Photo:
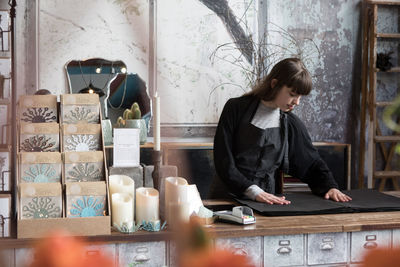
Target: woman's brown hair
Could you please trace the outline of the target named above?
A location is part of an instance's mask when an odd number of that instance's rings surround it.
[[[274,100],[280,89],[284,86],[286,86],[293,89],[293,93],[301,95],[308,95],[312,88],[312,82],[311,77],[309,73],[299,58],[287,58],[274,65],[274,66],[268,75],[261,79],[259,83],[255,85],[252,90],[245,95],[254,95],[265,101],[270,101]],[[270,86],[273,79],[275,79],[278,81],[274,87]]]

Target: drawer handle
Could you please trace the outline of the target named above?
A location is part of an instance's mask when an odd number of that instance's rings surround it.
[[[234,249],[234,254],[237,255],[242,255],[247,256],[248,254],[246,250],[244,249]]]
[[[326,250],[324,251],[328,250],[332,250],[334,247],[333,243],[322,243],[320,247],[321,250]]]
[[[368,242],[366,242],[363,247],[366,249],[374,249],[378,247],[378,244],[376,242],[370,241]]]
[[[280,247],[277,251],[278,254],[290,254],[292,250],[290,247]]]
[[[135,255],[134,260],[137,262],[141,262],[141,263],[149,261],[150,259],[151,258],[147,257],[148,256],[144,254],[140,254],[136,256]]]
[[[245,244],[242,242],[236,242],[238,243],[234,243],[232,244],[234,249],[241,249],[245,248]]]
[[[238,243],[233,243],[232,246],[233,246],[234,254],[239,255],[248,255],[248,254],[245,248],[246,248],[246,247],[245,243],[241,242],[236,242]]]

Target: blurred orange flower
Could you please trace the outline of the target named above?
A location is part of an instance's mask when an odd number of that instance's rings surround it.
[[[66,233],[57,232],[52,234],[48,237],[40,240],[34,248],[34,259],[30,266],[31,267],[108,267],[114,267],[114,263],[113,260],[101,254],[94,256],[87,256],[85,247],[87,244],[81,239],[67,235]]]
[[[386,248],[378,248],[380,249],[375,249],[371,251],[364,256],[364,262],[362,266],[365,267],[378,267],[399,266],[400,264],[400,248],[392,248],[394,249]]]

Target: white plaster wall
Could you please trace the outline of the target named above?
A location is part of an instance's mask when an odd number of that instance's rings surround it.
[[[208,124],[217,123],[219,116],[226,101],[231,97],[239,96],[249,89],[242,71],[250,65],[241,57],[239,51],[232,43],[233,42],[221,20],[216,14],[197,0],[170,0],[168,1],[158,1],[157,25],[157,56],[158,60],[157,87],[161,100],[161,119],[162,123]],[[248,21],[248,28],[254,32],[255,1],[232,0],[228,2],[237,17]],[[217,57],[226,57],[226,60],[215,60],[209,59],[217,47],[228,42],[232,44],[218,51]],[[227,62],[240,59],[236,66]],[[247,17],[242,17],[247,7]]]
[[[149,31],[148,20],[148,0],[120,0],[116,1],[108,0],[37,0],[39,7],[39,41],[38,45],[39,59],[39,88],[49,89],[54,94],[66,93],[68,88],[64,69],[65,64],[71,60],[99,57],[111,60],[121,59],[126,63],[128,72],[137,73],[147,82],[148,76],[147,62],[148,58],[148,37]]]
[[[243,67],[236,67],[225,60],[217,60],[213,62],[210,58],[215,49],[221,44],[233,42],[223,24],[216,14],[196,0],[172,0],[168,1],[157,1],[157,74],[158,84],[157,89],[161,98],[161,124],[197,125],[216,124],[226,100],[232,97],[241,95],[248,89],[247,82],[242,74],[243,68],[249,67],[244,60],[238,63]],[[37,20],[38,42],[37,56],[38,70],[38,89],[46,88],[56,95],[69,92],[63,67],[69,60],[97,57],[122,60],[128,65],[128,72],[137,73],[148,84],[149,3],[145,0],[85,0],[35,0],[38,10]],[[233,0],[228,3],[240,19],[247,20],[249,30],[253,31],[255,23],[255,2],[248,0]],[[221,49],[217,56],[228,57],[230,61],[241,57],[239,51],[234,48],[228,51]],[[27,50],[32,50],[35,41],[34,37],[26,34]],[[29,3],[26,12],[35,18],[35,4]],[[27,78],[28,90],[34,86],[31,79]],[[32,76],[33,70],[26,70],[26,77]],[[24,60],[35,63],[33,58]],[[243,17],[243,13],[247,9],[247,17]],[[26,26],[32,25],[35,21],[30,21]],[[26,57],[31,57],[27,52]]]

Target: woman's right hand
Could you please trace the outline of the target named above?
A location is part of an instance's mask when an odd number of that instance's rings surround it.
[[[290,201],[285,199],[285,196],[280,197],[264,192],[260,192],[256,197],[256,201],[258,202],[262,202],[270,204],[274,204],[285,205],[292,203]]]

